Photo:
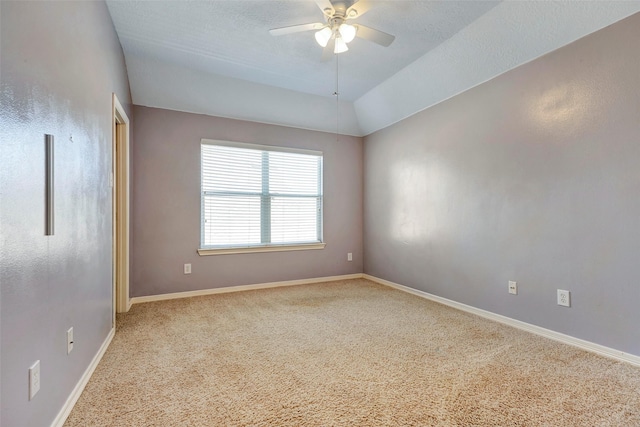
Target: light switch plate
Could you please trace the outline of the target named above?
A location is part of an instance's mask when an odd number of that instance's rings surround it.
[[[73,331],[73,327],[72,327],[67,330],[67,354],[70,354],[73,349],[74,342]]]

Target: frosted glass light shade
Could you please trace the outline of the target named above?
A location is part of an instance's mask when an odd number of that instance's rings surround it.
[[[354,39],[356,35],[357,29],[356,27],[348,24],[341,24],[339,28],[339,31],[341,36],[345,43],[350,43]]]
[[[332,35],[332,30],[328,27],[326,27],[321,30],[316,32],[315,34],[315,38],[318,44],[324,48],[325,47],[326,47]]]
[[[342,37],[336,37],[335,41],[335,45],[334,52],[336,54],[342,53],[348,51],[348,47]]]

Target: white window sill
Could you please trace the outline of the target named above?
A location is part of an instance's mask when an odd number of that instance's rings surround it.
[[[312,244],[284,245],[261,246],[251,247],[219,248],[212,249],[202,248],[198,249],[198,254],[202,256],[223,255],[230,254],[253,253],[268,252],[295,251],[304,250],[315,250],[324,249],[327,243],[314,243]]]

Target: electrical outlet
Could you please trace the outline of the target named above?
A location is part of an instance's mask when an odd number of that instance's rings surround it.
[[[189,263],[185,264],[184,265],[184,274],[191,274],[191,264]]]
[[[571,307],[570,306],[570,292],[571,291],[558,289],[557,292],[557,304],[561,306]]]
[[[67,330],[67,354],[70,354],[73,349],[74,340],[73,335],[73,327],[72,327]]]
[[[348,253],[347,256],[347,261],[352,261],[353,257],[352,258],[352,253]]]
[[[510,294],[518,295],[517,294],[517,282],[513,281],[509,281],[508,284],[508,290]]]
[[[38,359],[29,369],[29,400],[32,400],[37,393],[40,389],[40,362]]]

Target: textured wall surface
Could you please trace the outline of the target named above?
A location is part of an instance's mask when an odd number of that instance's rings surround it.
[[[145,107],[134,106],[135,124],[133,128],[132,161],[132,236],[131,297],[232,286],[356,273],[362,272],[363,261],[362,240],[362,138],[340,136],[338,143],[335,134],[324,133]],[[300,251],[207,256],[200,257],[197,252],[200,239],[200,142],[202,138],[285,146],[324,151],[324,231],[325,249]],[[192,275],[183,275],[183,263],[192,263]],[[347,262],[347,252],[353,252],[353,262]]]
[[[640,34],[640,13],[365,138],[365,273],[640,356],[640,285],[640,191],[640,52],[636,47]],[[571,290],[572,308],[556,306],[557,288]],[[507,280],[517,280],[520,293],[516,297],[507,293]]]
[[[125,108],[131,103],[123,55],[105,4],[101,2],[11,2],[1,1],[1,104],[0,122],[2,131],[0,164],[1,350],[1,426],[42,427],[51,424],[112,328],[111,193],[108,176],[111,169],[111,116],[112,92],[116,93]],[[55,236],[46,237],[44,227],[45,162],[44,133],[55,135]],[[37,359],[41,364],[41,389],[32,401],[28,400],[28,369]],[[66,355],[66,329],[74,327],[75,344],[72,354]]]

